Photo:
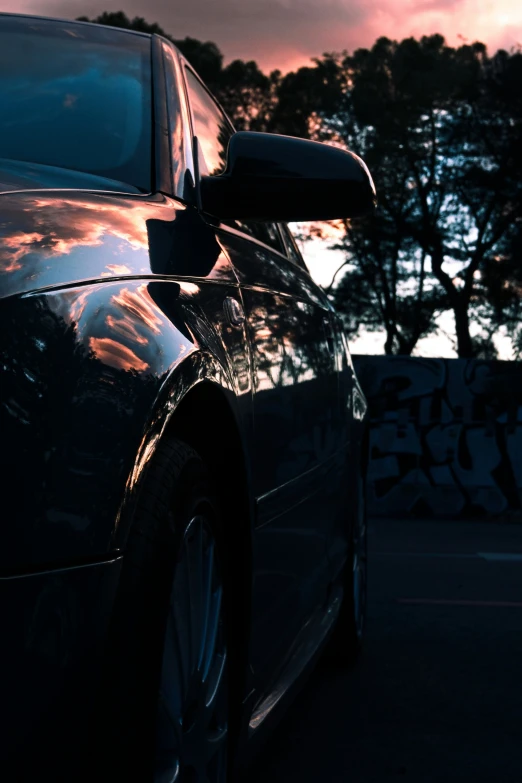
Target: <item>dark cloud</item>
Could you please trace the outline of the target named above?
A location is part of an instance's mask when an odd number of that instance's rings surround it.
[[[34,0],[31,4],[33,11],[69,18],[81,15],[96,16],[104,11],[124,10],[128,16],[141,15],[151,22],[156,21],[170,34],[178,39],[187,36],[216,41],[228,60],[237,57],[257,60],[266,68],[284,67],[313,56],[319,56],[325,51],[342,49],[350,45],[351,31],[358,27],[378,8],[379,1],[369,4],[366,0],[186,0],[168,3],[163,0],[105,0]]]

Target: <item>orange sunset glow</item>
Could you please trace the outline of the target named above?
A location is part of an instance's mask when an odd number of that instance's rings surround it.
[[[148,292],[146,282],[134,290],[128,288],[124,288],[117,294],[113,296],[111,300],[112,304],[119,307],[137,323],[142,323],[151,331],[155,334],[161,334],[161,326],[163,321],[159,314],[157,306],[152,300]]]
[[[131,208],[122,208],[121,203],[100,196],[95,200],[37,197],[23,197],[22,202],[24,209],[15,211],[15,219],[11,220],[6,212],[2,229],[2,243],[0,247],[0,273],[14,272],[22,268],[21,260],[36,250],[41,257],[52,258],[69,255],[78,247],[100,247],[107,235],[121,240],[121,251],[136,250],[148,251],[146,220],[154,215],[162,216],[165,207],[161,205],[133,204]],[[131,271],[126,264],[108,263],[102,276],[127,275]],[[16,206],[13,198],[11,206]]]
[[[120,370],[135,370],[139,372],[144,372],[149,366],[147,362],[141,360],[131,349],[117,341],[109,338],[101,338],[89,337],[89,346],[98,358],[106,364]]]
[[[385,35],[392,38],[416,37],[441,32],[452,46],[464,40],[482,40],[491,51],[501,47],[508,50],[522,42],[522,5],[516,0],[240,0],[194,0],[182,3],[166,3],[162,0],[150,0],[146,5],[140,0],[18,0],[5,0],[0,5],[0,10],[58,16],[72,19],[80,15],[96,16],[104,11],[124,11],[130,17],[137,15],[158,23],[174,38],[192,37],[216,42],[228,62],[234,58],[255,59],[264,71],[275,69],[287,71],[308,63],[311,58],[326,52],[370,46],[378,37]]]

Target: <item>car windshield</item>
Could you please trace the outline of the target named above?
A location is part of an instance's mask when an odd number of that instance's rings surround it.
[[[130,184],[144,192],[151,191],[152,154],[151,38],[108,28],[70,22],[0,15],[0,158],[46,165],[83,172]]]

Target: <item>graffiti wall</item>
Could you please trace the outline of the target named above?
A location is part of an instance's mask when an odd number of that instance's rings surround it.
[[[491,516],[508,513],[516,517],[521,515],[522,487],[522,363],[456,359],[427,359],[411,357],[353,356],[356,370],[370,405],[370,456],[368,490],[369,513],[376,516],[468,517]]]

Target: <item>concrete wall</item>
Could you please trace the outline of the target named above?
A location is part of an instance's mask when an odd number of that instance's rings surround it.
[[[370,405],[371,429],[368,497],[370,514],[376,516],[468,517],[491,516],[508,513],[519,516],[522,498],[522,363],[474,360],[423,359],[410,357],[354,356],[356,370]]]

